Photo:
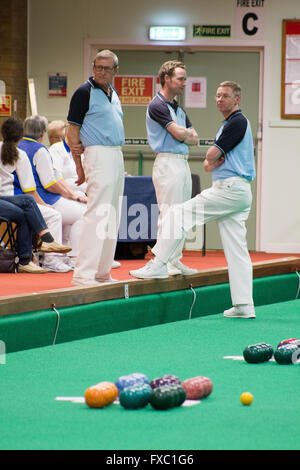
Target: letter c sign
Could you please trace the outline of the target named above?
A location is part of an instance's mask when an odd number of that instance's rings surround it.
[[[250,29],[248,23],[251,18],[253,21],[257,21],[258,20],[258,16],[254,13],[248,13],[243,17],[242,24],[242,28],[245,34],[251,36],[255,35],[257,33],[258,29],[256,26],[253,26],[252,29]]]

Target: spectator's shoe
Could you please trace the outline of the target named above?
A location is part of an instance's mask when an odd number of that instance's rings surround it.
[[[111,267],[113,268],[111,269],[119,268],[121,265],[121,263],[115,260],[114,260]]]
[[[62,262],[68,266],[69,266],[70,269],[73,270],[75,269],[75,265],[74,260],[73,260],[68,256],[62,256],[60,257]]]
[[[54,259],[48,260],[44,262],[43,266],[47,271],[61,273],[65,273],[73,270],[72,269],[72,268],[59,259],[59,257],[55,257]]]
[[[136,270],[132,270],[129,272],[131,276],[142,279],[163,279],[168,278],[168,271],[166,263],[162,266],[157,266],[157,264],[154,260],[150,260],[144,267]]]
[[[185,265],[180,261],[179,260],[172,263],[168,263],[167,267],[168,269],[168,273],[170,276],[175,275],[181,274],[182,275],[190,275],[195,274],[199,271],[196,269],[194,269],[189,267]]]
[[[38,274],[42,274],[48,272],[47,270],[37,265],[31,261],[29,263],[25,265],[19,264],[18,265],[17,269],[19,273],[25,273]]]
[[[50,242],[46,242],[42,241],[41,245],[38,248],[39,251],[46,253],[54,252],[61,253],[67,253],[71,251],[72,249],[71,247],[63,245],[59,243],[54,240],[55,241]]]
[[[223,312],[223,316],[229,318],[256,318],[254,307],[253,305],[237,305],[239,306],[234,306],[231,308]]]

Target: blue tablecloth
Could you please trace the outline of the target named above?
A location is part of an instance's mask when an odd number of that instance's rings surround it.
[[[125,178],[125,183],[123,200],[120,226],[118,238],[118,242],[148,242],[156,240],[157,228],[158,209],[154,186],[153,187],[152,177],[148,176],[134,176]]]

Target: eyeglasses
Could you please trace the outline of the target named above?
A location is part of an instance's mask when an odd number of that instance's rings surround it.
[[[215,99],[222,99],[220,98],[229,99],[234,98],[234,96],[233,95],[223,94],[216,94],[215,97]]]
[[[104,72],[102,71],[106,72],[104,73],[111,72],[116,68],[115,66],[113,67],[104,66],[98,65],[94,65],[94,69],[95,68],[97,72]]]

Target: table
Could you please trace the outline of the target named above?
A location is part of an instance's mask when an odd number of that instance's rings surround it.
[[[125,178],[124,193],[122,204],[121,218],[118,238],[118,242],[150,242],[156,240],[157,230],[157,220],[159,212],[154,187],[151,176],[132,176]]]
[[[263,341],[269,343],[274,347],[283,339],[297,336],[300,330],[299,299],[256,307],[256,320],[226,319],[218,314],[156,326],[7,354],[6,363],[0,364],[1,386],[0,418],[3,431],[0,441],[0,449],[100,449],[111,450],[111,457],[115,453],[114,449],[174,449],[178,450],[215,449],[299,449],[300,382],[299,365],[282,366],[274,362],[259,364],[248,364],[238,358],[247,345]],[[125,410],[117,403],[101,410],[90,409],[83,403],[73,403],[69,401],[57,401],[56,397],[82,397],[86,388],[101,381],[114,381],[119,377],[133,372],[143,372],[151,379],[167,374],[174,374],[183,379],[200,375],[207,376],[212,380],[214,388],[210,396],[194,406],[175,408],[165,411],[154,411],[150,405],[140,410]],[[250,391],[255,398],[250,408],[240,404],[240,393]],[[233,355],[237,360],[223,358]]]
[[[159,213],[154,185],[151,176],[131,176],[125,178],[124,193],[122,205],[120,225],[115,256],[116,259],[144,258],[149,246],[154,246],[157,235],[157,221]],[[199,175],[192,173],[192,197],[201,192],[200,181]],[[202,254],[205,255],[206,243],[206,231],[205,224],[201,230],[201,234],[203,234],[202,243]],[[199,247],[192,244],[186,249],[199,249]]]

